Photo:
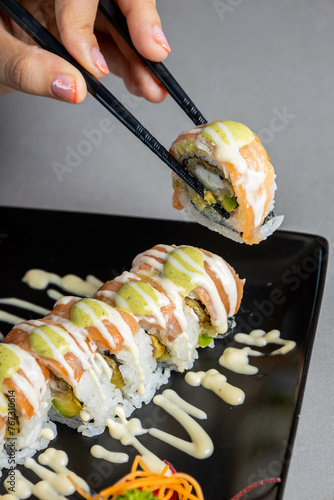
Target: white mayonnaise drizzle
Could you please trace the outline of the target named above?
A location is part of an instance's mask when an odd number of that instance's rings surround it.
[[[96,350],[96,345],[91,342],[89,346],[86,341],[87,334],[85,330],[76,326],[69,320],[57,315],[52,314],[48,318],[49,320],[55,322],[63,327],[74,339],[86,356],[81,358],[81,362],[84,370],[91,368],[91,363],[94,357],[94,352],[91,352]]]
[[[31,496],[34,485],[23,476],[19,470],[15,469],[10,475],[8,475],[3,484],[7,492],[14,492],[13,498],[18,499],[25,500]],[[1,499],[6,497],[0,496]]]
[[[124,463],[128,462],[129,458],[128,454],[117,452],[112,452],[103,447],[99,445],[95,445],[91,448],[90,453],[96,458],[102,459],[112,463]]]
[[[181,249],[185,246],[182,246],[174,251],[179,254],[180,254],[182,258],[190,265],[199,271],[198,274],[187,271],[178,261],[169,255],[167,259],[171,261],[172,265],[191,277],[193,281],[197,283],[198,286],[202,286],[209,293],[212,304],[215,317],[211,319],[216,328],[219,333],[225,333],[227,329],[227,312],[217,289],[216,285],[209,275],[205,271],[205,269],[200,266],[189,256]],[[201,251],[205,261],[207,261],[207,256]],[[193,293],[197,293],[195,289]],[[210,266],[210,260],[209,263],[209,268]]]
[[[227,329],[227,315],[233,315],[236,309],[238,296],[235,278],[225,262],[219,256],[208,256],[201,251],[205,261],[221,282],[229,301],[229,311],[227,311],[222,301],[216,286],[210,276],[206,273],[204,268],[200,266],[188,255],[182,250],[187,245],[183,245],[177,248],[168,245],[160,244],[157,246],[163,250],[151,249],[139,255],[134,259],[133,264],[132,272],[143,272],[140,268],[142,264],[149,264],[154,270],[163,276],[163,267],[167,258],[174,267],[191,278],[198,286],[202,286],[206,289],[210,296],[215,317],[211,320],[219,333],[225,333]],[[198,272],[192,272],[188,270],[176,259],[169,255],[172,252],[179,254],[183,260]],[[167,278],[162,277],[162,281],[170,282]],[[163,259],[162,263],[156,259]]]
[[[230,163],[234,165],[237,170],[240,174],[244,174],[247,170],[247,164],[245,160],[240,153],[240,147],[245,146],[244,142],[236,141],[233,135],[229,129],[224,123],[220,122],[216,122],[216,125],[225,133],[228,140],[230,144],[227,144],[222,138],[214,129],[209,126],[203,128],[200,132],[202,133],[206,133],[211,136],[216,145],[215,151],[214,153],[215,157],[218,162]],[[196,140],[195,138],[195,143],[199,142],[201,146],[203,142],[203,139],[200,134]]]
[[[37,327],[32,330],[40,336],[50,349],[52,353],[53,359],[63,366],[67,373],[69,383],[74,387],[77,385],[77,381],[75,378],[74,370],[70,364],[66,360],[63,354],[62,355],[62,350],[58,348],[41,328],[42,327]],[[60,328],[54,325],[45,325],[49,328],[63,339],[68,347],[70,352],[74,354],[79,360],[86,358],[73,339],[67,332]]]
[[[66,305],[72,301],[75,303],[82,299],[78,296],[67,296],[69,295],[64,296],[62,295],[57,301],[54,306],[55,307],[59,305]]]
[[[37,320],[29,320],[25,322],[17,325],[15,326],[14,330],[19,329],[17,330],[22,330],[28,333],[29,334],[34,328],[42,326],[45,324],[43,321]]]
[[[113,338],[110,334],[106,326],[104,325],[103,320],[107,318],[104,317],[102,321],[97,317],[94,311],[90,305],[82,301],[78,301],[76,304],[76,308],[77,308],[84,312],[91,320],[91,325],[98,330],[102,337],[106,340],[109,345],[111,349],[115,349],[116,345]],[[108,321],[112,310],[110,306],[101,301],[94,299],[88,299],[97,304],[104,310],[108,317]]]
[[[163,289],[169,299],[175,307],[173,313],[179,324],[182,331],[185,331],[187,328],[187,320],[184,312],[183,305],[183,301],[181,296],[176,285],[172,281],[162,277],[154,276],[150,275],[151,280]]]
[[[234,277],[231,271],[224,260],[218,256],[214,255],[210,257],[204,254],[205,256],[205,260],[208,264],[211,270],[216,274],[223,285],[224,290],[227,295],[229,300],[230,309],[231,310],[227,311],[229,316],[235,315],[236,309],[238,296],[236,282]]]
[[[254,226],[257,227],[261,224],[264,213],[264,209],[267,199],[266,191],[262,187],[265,181],[266,173],[262,170],[257,171],[249,168],[246,161],[240,153],[240,149],[248,144],[244,141],[236,141],[232,133],[224,123],[217,121],[215,126],[220,128],[225,134],[230,144],[227,144],[222,137],[211,126],[207,126],[198,131],[199,133],[194,142],[197,147],[201,150],[206,145],[206,141],[201,135],[201,133],[206,133],[211,137],[215,147],[213,154],[215,160],[219,163],[232,164],[241,177],[234,183],[234,187],[239,184],[243,187],[248,205],[251,207],[254,215]],[[231,175],[223,164],[223,169],[225,177],[229,179]]]
[[[20,308],[25,309],[44,315],[49,314],[50,310],[27,301],[12,297],[8,297],[10,298],[0,298],[0,304],[12,305],[13,306]]]
[[[169,300],[167,296],[156,290],[153,291],[157,297],[158,303],[157,303],[143,290],[135,283],[141,280],[138,276],[130,272],[123,272],[121,276],[114,278],[116,282],[125,283],[132,287],[147,303],[152,312],[149,313],[164,330],[166,327],[166,321],[161,311],[161,308],[169,305]],[[123,309],[128,310],[129,306],[125,300],[121,297],[120,297],[116,291],[106,290],[100,290],[95,295],[95,297],[104,296],[115,302],[116,306]],[[146,316],[136,316],[139,320],[145,317],[146,321],[150,322]]]
[[[141,455],[146,465],[154,472],[159,473],[165,468],[165,463],[154,454],[141,444],[135,436],[144,434],[148,430],[143,429],[139,420],[134,418],[128,421],[125,417],[124,409],[117,407],[115,410],[115,414],[120,418],[121,422],[117,422],[111,419],[107,419],[107,424],[110,434],[114,439],[118,439],[124,446],[132,445]]]
[[[154,397],[153,402],[157,405],[161,407],[180,423],[188,433],[191,440],[190,442],[158,429],[154,428],[149,429],[149,434],[190,455],[198,459],[203,459],[212,455],[213,451],[213,444],[211,439],[201,426],[189,415],[202,419],[207,418],[206,414],[202,411],[186,402],[181,398],[172,390],[165,390],[162,394]]]
[[[12,344],[5,344],[7,348],[13,352],[20,360],[20,368],[25,376],[18,373],[15,373],[12,378],[13,383],[20,389],[33,408],[36,415],[40,416],[38,411],[40,403],[45,393],[47,385],[42,371],[34,357],[16,345]]]
[[[67,331],[55,325],[48,324],[38,320],[31,320],[23,324],[18,325],[18,328],[26,331],[29,336],[33,330],[37,332],[51,350],[53,354],[53,358],[57,361],[64,367],[68,374],[69,383],[74,387],[78,384],[75,378],[73,369],[69,363],[66,360],[60,349],[58,349],[48,336],[42,331],[41,327],[45,325],[58,335],[63,338],[69,348],[70,352],[74,354],[76,358],[80,361],[81,365],[84,370],[91,368],[91,361],[93,358],[93,354],[89,350],[83,336],[80,343],[80,347],[76,341]],[[85,346],[85,352],[80,348],[81,346]]]
[[[128,349],[132,357],[132,360],[137,370],[137,375],[139,380],[138,393],[141,394],[145,393],[143,383],[145,379],[144,372],[140,362],[139,350],[137,345],[135,342],[131,329],[118,311],[102,301],[95,299],[88,299],[95,303],[104,310],[107,316],[100,320],[96,315],[92,307],[88,304],[82,301],[76,302],[76,307],[82,310],[91,320],[93,327],[97,329],[111,350],[116,350],[116,345],[114,339],[107,326],[102,322],[106,320],[116,327],[123,339],[124,348]]]
[[[48,428],[43,428],[41,431],[41,437],[50,441],[54,439],[55,437],[55,435],[52,429]]]
[[[245,393],[240,389],[228,383],[226,377],[214,369],[211,369],[206,372],[202,371],[196,372],[189,372],[185,375],[185,379],[188,384],[194,386],[202,386],[213,391],[225,402],[233,406],[243,404],[245,397]]]
[[[102,386],[99,380],[99,375],[101,374],[101,370],[98,366],[94,360],[92,368],[91,368],[87,371],[96,386],[98,390],[100,395],[101,401],[106,401],[106,397],[103,390]],[[111,369],[108,366],[109,370]]]
[[[30,269],[23,278],[23,281],[32,288],[39,289],[45,289],[50,284],[54,284],[68,292],[88,297],[94,294],[95,292],[103,283],[95,277],[91,275],[88,275],[85,280],[73,274],[69,274],[62,277],[57,274],[38,269]]]
[[[234,186],[241,185],[245,188],[246,198],[252,208],[254,216],[254,227],[257,227],[261,224],[264,213],[264,209],[267,198],[267,194],[265,190],[261,188],[261,193],[259,196],[259,191],[260,187],[264,184],[266,177],[266,173],[261,171],[248,170],[239,180],[234,183]]]
[[[40,498],[48,500],[51,498],[58,498],[55,494],[70,495],[75,492],[75,488],[69,480],[67,476],[71,477],[84,491],[89,492],[89,488],[86,482],[80,477],[66,467],[68,463],[68,456],[63,450],[57,450],[53,448],[49,448],[38,457],[39,464],[33,459],[28,457],[25,461],[25,467],[30,469],[48,485],[42,488],[46,488],[45,496],[41,496],[37,495],[35,490],[39,483],[35,486],[31,486],[31,492]],[[51,468],[54,472],[51,471],[44,466]],[[47,492],[54,496],[47,496]]]
[[[56,290],[54,289],[48,289],[46,292],[49,298],[56,301],[60,299],[62,296],[62,294]]]
[[[8,313],[4,311],[0,310],[0,321],[13,325],[20,323],[25,321],[25,319],[15,315]]]
[[[282,347],[270,353],[270,355],[286,354],[292,350],[296,347],[296,341],[287,340],[280,338],[280,331],[276,329],[271,330],[267,333],[263,330],[257,329],[250,332],[250,334],[239,333],[234,336],[234,338],[237,342],[245,344],[259,347],[263,347],[270,343],[281,345]]]
[[[160,274],[163,270],[164,263],[168,253],[174,250],[174,247],[168,245],[160,244],[156,245],[164,250],[159,250],[153,248],[147,251],[141,253],[136,256],[133,261],[132,266],[131,272],[143,272],[140,268],[141,264],[144,263],[148,264]],[[160,259],[163,261],[160,262],[156,259]]]
[[[162,328],[166,328],[167,324],[165,319],[161,311],[161,307],[166,306],[169,304],[168,298],[156,290],[155,291],[158,297],[158,304],[144,291],[133,281],[127,283],[138,293],[142,296],[149,306],[152,311],[153,316],[157,319],[158,324],[160,324]],[[117,295],[115,298],[116,305],[117,303]]]
[[[219,359],[219,364],[225,368],[240,374],[251,375],[255,375],[259,370],[258,368],[249,364],[249,360],[248,355],[255,355],[260,356],[263,354],[256,351],[254,351],[246,347],[242,349],[232,348],[234,347],[230,347],[225,349],[222,355]]]
[[[84,422],[88,422],[91,418],[91,415],[85,410],[81,410],[80,413],[80,417]]]

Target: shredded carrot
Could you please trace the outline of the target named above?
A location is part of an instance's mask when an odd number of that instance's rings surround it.
[[[127,490],[139,489],[152,492],[160,500],[170,500],[176,492],[179,500],[205,500],[200,486],[194,478],[184,473],[175,473],[170,476],[166,476],[169,466],[167,465],[160,474],[151,472],[140,455],[136,457],[131,468],[131,472],[124,477],[114,485],[103,490],[95,496],[90,495],[84,491],[74,482],[72,478],[68,477],[81,496],[88,500],[114,500],[119,495],[124,495]]]

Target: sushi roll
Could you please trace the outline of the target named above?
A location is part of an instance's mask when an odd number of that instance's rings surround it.
[[[272,234],[282,224],[283,216],[274,216],[273,211],[276,186],[274,169],[265,150],[258,137],[247,127],[241,123],[230,121],[215,121],[181,133],[173,143],[170,149],[171,154],[203,185],[205,194],[203,200],[190,187],[175,174],[173,174],[173,207],[180,210],[185,209],[188,215],[203,225],[235,241],[252,245],[260,242]],[[218,202],[226,211],[226,218],[216,212],[211,206]]]
[[[112,305],[131,312],[136,315],[140,324],[151,337],[156,350],[155,357],[160,361],[179,371],[191,368],[198,355],[196,347],[213,345],[213,338],[226,333],[233,322],[233,318],[239,308],[243,292],[244,280],[240,279],[233,269],[222,258],[204,250],[189,246],[180,246],[158,245],[134,258],[132,269],[111,281],[107,282],[96,292],[95,297]]]
[[[168,382],[169,372],[157,366],[157,362],[152,356],[153,345],[150,339],[140,327],[136,317],[131,313],[112,307],[105,302],[94,298],[87,298],[81,299],[73,297],[64,297],[57,302],[53,311],[45,317],[61,324],[72,332],[76,330],[95,346],[98,352],[111,368],[112,372],[111,381],[117,388],[121,390],[123,399],[138,408],[144,403],[148,403],[152,398],[159,387]],[[130,414],[133,407],[129,406],[125,410],[126,414]]]
[[[38,450],[45,448],[50,441],[42,436],[42,429],[48,427],[55,431],[55,426],[49,420],[48,412],[51,405],[51,395],[48,385],[50,378],[50,372],[31,355],[17,345],[9,343],[1,343],[0,350],[1,418],[2,429],[1,438],[3,448],[7,453],[7,465],[4,450],[2,453],[1,466],[10,468],[10,463],[22,464],[27,456],[31,456]],[[7,408],[7,416],[5,413]]]
[[[186,305],[192,309],[198,318],[200,335],[214,337],[220,334],[224,334],[228,331],[232,319],[239,309],[243,293],[243,289],[245,280],[241,279],[230,265],[219,256],[207,251],[191,246],[184,245],[178,246],[160,244],[140,254],[134,259],[132,271],[159,277],[169,283],[173,283],[182,297]]]
[[[39,363],[50,370],[50,385],[53,408],[51,412],[53,420],[63,422],[87,436],[99,434],[104,431],[106,419],[114,417],[114,408],[122,406],[127,417],[133,410],[150,401],[159,387],[168,381],[169,371],[157,366],[157,361],[153,358],[151,340],[140,327],[135,317],[131,314],[111,307],[104,302],[94,299],[75,297],[61,297],[50,313],[40,320],[32,320],[16,325],[6,337],[5,341],[14,343],[35,357]]]
[[[179,371],[183,371],[192,367],[194,360],[198,357],[196,349],[199,332],[197,319],[192,310],[185,306],[176,286],[172,283],[157,276],[124,271],[122,275],[106,283],[96,292],[95,297],[111,305],[131,313],[136,316],[141,326],[150,337],[153,345],[153,357],[160,362],[167,361],[169,366]]]
[[[8,456],[4,448],[6,433],[7,429],[8,409],[8,401],[5,395],[0,391],[0,478],[1,476],[1,470],[8,466]]]
[[[62,422],[86,435],[93,435],[103,433],[105,426],[105,420],[112,415],[115,407],[123,401],[120,391],[111,382],[112,371],[103,357],[95,352],[96,346],[86,340],[80,332],[76,332],[76,338],[62,325],[45,318],[41,320],[33,320],[16,325],[3,341],[15,343],[35,357],[41,365],[47,367],[51,374],[49,385],[51,393],[53,407],[50,413],[53,420]],[[81,415],[90,415],[86,423]]]

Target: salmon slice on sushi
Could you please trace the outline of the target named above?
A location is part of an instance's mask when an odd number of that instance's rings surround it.
[[[0,357],[1,361],[0,368],[1,421],[4,425],[1,432],[4,449],[8,454],[15,454],[15,463],[22,464],[27,456],[31,456],[38,450],[45,448],[49,442],[42,434],[42,428],[50,428],[55,431],[56,427],[49,419],[48,412],[51,406],[51,395],[48,385],[50,378],[50,371],[42,365],[30,354],[17,345],[3,342],[0,346]],[[7,407],[8,411],[7,416],[3,413]]]
[[[105,420],[113,415],[114,408],[123,402],[122,394],[111,382],[112,371],[105,360],[96,352],[96,347],[81,334],[81,338],[77,344],[80,332],[76,332],[76,339],[59,323],[53,323],[50,318],[28,321],[15,326],[3,341],[17,344],[28,353],[35,357],[40,365],[46,367],[51,372],[49,385],[53,407],[50,412],[53,420],[62,422],[86,435],[93,435],[102,433],[105,427]],[[82,418],[82,414],[89,415],[87,422]]]
[[[152,356],[152,345],[150,339],[140,327],[136,317],[131,313],[112,307],[105,302],[94,298],[63,297],[59,299],[51,313],[45,317],[60,325],[73,334],[84,336],[110,368],[111,372],[110,382],[121,391],[126,414],[133,410],[131,405],[126,404],[127,400],[137,408],[150,401],[158,388],[168,380],[169,373],[162,370]]]
[[[184,245],[178,246],[160,244],[140,254],[134,259],[132,271],[138,272],[159,277],[167,282],[172,282],[184,300],[185,304],[193,310],[199,320],[199,344],[203,346],[208,345],[213,338],[220,334],[226,334],[233,325],[235,315],[239,309],[243,293],[243,289],[245,280],[241,279],[230,265],[219,256],[207,251],[191,246]]]
[[[198,322],[196,317],[190,309],[184,307],[184,303],[175,285],[159,278],[158,276],[130,272],[124,271],[122,275],[106,283],[96,292],[95,297],[121,309],[130,312],[136,316],[141,326],[151,338],[153,349],[153,357],[160,362],[166,362],[172,368],[183,371],[192,367],[194,360],[198,357],[196,349],[198,337]]]
[[[173,173],[173,207],[180,210],[185,209],[188,215],[201,224],[235,241],[252,245],[260,242],[272,234],[282,224],[283,216],[274,216],[273,209],[276,186],[274,169],[266,151],[256,134],[243,124],[231,121],[215,121],[181,133],[171,146],[170,152],[204,187],[204,200],[200,197],[183,181]],[[211,206],[218,202],[225,210],[226,217],[221,216]]]

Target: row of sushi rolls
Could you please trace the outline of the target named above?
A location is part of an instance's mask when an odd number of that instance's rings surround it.
[[[134,409],[150,402],[158,389],[168,381],[171,371],[184,372],[192,367],[201,348],[211,347],[235,325],[234,317],[240,306],[245,282],[221,256],[190,245],[159,244],[135,257],[130,270],[107,282],[91,297],[64,296],[57,301],[49,314],[39,320],[29,320],[14,326],[0,345],[0,469],[8,467],[8,457],[5,444],[8,437],[8,415],[11,414],[11,429],[15,428],[17,464],[23,464],[25,458],[48,446],[48,440],[40,430],[49,427],[55,431],[55,422],[65,423],[85,436],[94,436],[104,432],[107,419],[114,418],[114,408],[122,406],[126,416],[130,416]],[[205,195],[203,200],[173,173],[173,207],[186,210],[197,221],[240,243],[256,244],[267,238],[282,222],[282,218],[273,215],[275,174],[266,152],[258,138],[249,128],[237,122],[216,121],[181,133],[171,147],[171,153],[204,187]],[[226,212],[225,218],[212,208],[218,202]]]

